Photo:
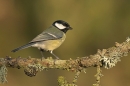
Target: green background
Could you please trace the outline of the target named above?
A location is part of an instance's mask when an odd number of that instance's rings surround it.
[[[4,57],[8,55],[14,58],[20,56],[26,58],[29,56],[37,58],[41,57],[39,50],[35,48],[30,48],[14,53],[9,52],[15,48],[22,45],[27,43],[33,39],[33,38],[39,34],[45,29],[49,27],[55,20],[61,19],[67,21],[73,28],[73,30],[67,32],[67,37],[65,41],[59,48],[53,52],[62,59],[68,59],[70,58],[75,59],[78,57],[82,57],[94,54],[97,52],[97,49],[105,49],[114,46],[115,42],[119,42],[120,43],[126,40],[126,37],[130,36],[130,1],[124,0],[67,0],[11,0],[0,0],[0,58]],[[8,73],[7,77],[8,83],[6,84],[0,84],[0,86],[57,86],[57,76],[65,76],[68,81],[72,82],[75,73],[61,70],[56,70],[52,69],[47,71],[42,71],[38,73],[36,77],[29,77],[24,74],[23,69],[17,70],[19,69],[8,68]],[[121,62],[120,62],[114,67],[109,70],[102,68],[104,76],[101,79],[101,86],[130,86],[130,54],[129,56],[121,58]],[[96,74],[96,68],[88,68],[86,72],[81,74],[77,82],[78,86],[91,86],[95,83],[95,79],[94,75]],[[51,55],[45,52],[46,57]]]

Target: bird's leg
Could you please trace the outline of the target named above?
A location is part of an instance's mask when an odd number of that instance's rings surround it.
[[[59,57],[54,54],[53,51],[48,51],[57,59],[59,59]]]
[[[41,55],[42,55],[41,62],[44,58],[45,59],[43,54],[44,50],[42,49],[40,49]]]

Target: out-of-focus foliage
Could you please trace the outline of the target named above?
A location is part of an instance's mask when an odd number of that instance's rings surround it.
[[[63,0],[0,0],[0,52],[0,57],[5,57],[7,54],[15,58],[19,56],[24,57],[28,57],[28,56],[40,58],[41,56],[39,51],[35,48],[30,48],[20,51],[16,53],[11,53],[10,51],[15,48],[22,45],[27,43],[33,39],[33,38],[51,25],[53,21],[60,19],[67,21],[73,28],[73,30],[67,32],[67,37],[65,41],[59,48],[54,51],[56,55],[57,55],[62,59],[68,59],[70,58],[75,59],[76,57],[80,57],[96,53],[97,49],[109,48],[114,45],[114,42],[122,42],[126,40],[126,37],[130,36],[130,1],[118,0],[81,0],[83,1],[75,0],[69,0],[71,1]],[[36,77],[31,78],[25,75],[22,69],[18,70],[19,69],[8,69],[8,76],[7,78],[9,82],[0,86],[42,86],[57,86],[57,78],[62,75],[66,77],[70,83],[73,79],[74,73],[69,72],[60,70],[55,70],[43,71],[39,73]],[[101,79],[101,86],[130,86],[130,70],[129,66],[130,56],[126,57],[121,59],[123,60],[110,70],[102,69],[105,76]],[[95,81],[94,74],[96,74],[96,68],[88,68],[86,74],[82,73],[80,76],[77,84],[80,86],[91,86]],[[45,53],[46,56],[50,56],[51,54]]]

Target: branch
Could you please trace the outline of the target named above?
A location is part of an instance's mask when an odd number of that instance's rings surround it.
[[[41,59],[31,58],[32,57],[24,58],[19,57],[17,58],[12,58],[9,56],[4,57],[6,58],[1,58],[0,61],[0,67],[3,67],[3,65],[7,67],[17,68],[19,68],[17,69],[24,68],[24,71],[26,75],[30,76],[34,76],[36,75],[38,71],[50,69],[60,69],[70,71],[77,72],[81,71],[79,72],[85,71],[83,70],[89,67],[104,67],[108,69],[114,67],[119,60],[120,62],[120,58],[124,56],[128,56],[127,55],[130,50],[130,38],[126,38],[128,39],[126,41],[122,43],[117,43],[116,41],[115,46],[114,46],[110,48],[101,50],[98,50],[96,54],[88,56],[78,58],[74,60],[71,59],[71,58],[68,60],[57,60],[50,58],[52,57],[45,59],[44,58],[41,62]]]

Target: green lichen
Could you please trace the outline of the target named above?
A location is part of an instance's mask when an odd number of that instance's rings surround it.
[[[78,86],[75,84],[71,84],[68,82],[66,81],[68,80],[64,80],[66,79],[62,76],[59,76],[58,81],[58,86]]]
[[[7,74],[7,69],[5,65],[4,65],[0,67],[0,83],[7,83],[8,82],[6,78]]]

